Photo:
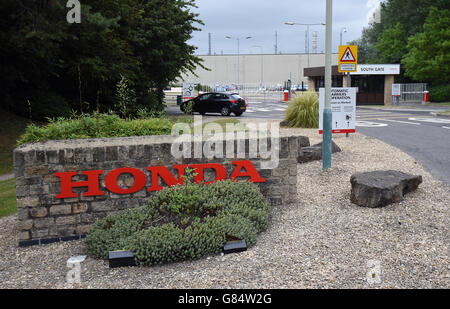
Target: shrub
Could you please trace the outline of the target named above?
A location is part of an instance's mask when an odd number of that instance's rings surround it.
[[[308,91],[298,95],[292,99],[286,111],[285,122],[288,127],[319,128],[319,100],[317,92]]]
[[[266,228],[270,214],[270,206],[253,183],[247,182],[238,182],[227,180],[206,185],[202,183],[196,184],[189,178],[184,185],[178,185],[158,191],[145,206],[126,210],[119,214],[110,216],[99,220],[91,226],[90,231],[85,241],[87,252],[97,258],[108,258],[108,251],[119,250],[130,250],[134,253],[137,265],[154,265],[179,261],[196,259],[219,252],[227,240],[245,239],[249,247],[256,242],[257,235]]]
[[[450,100],[450,85],[448,84],[444,84],[446,85],[442,85],[434,86],[430,87],[430,101],[433,102],[449,102]]]
[[[95,113],[91,115],[85,114],[78,116],[74,116],[70,118],[64,118],[50,119],[48,124],[42,127],[32,124],[27,127],[24,134],[18,141],[18,145],[30,142],[34,142],[50,140],[73,139],[98,138],[117,137],[171,134],[172,122],[167,119],[162,118],[127,120],[113,114],[101,114]]]
[[[125,77],[121,74],[121,79],[116,85],[116,103],[115,107],[117,112],[119,112],[122,117],[125,118],[128,116],[130,107],[134,106],[136,103],[137,97],[136,99],[136,94],[134,90],[130,84],[130,81]]]

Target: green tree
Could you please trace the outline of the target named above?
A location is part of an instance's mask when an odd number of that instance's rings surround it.
[[[378,63],[377,58],[378,60],[378,50],[373,46],[377,43],[378,35],[381,31],[382,25],[378,23],[370,23],[369,27],[363,28],[362,34],[361,38],[360,38],[349,43],[352,45],[358,45],[358,62],[365,64]]]
[[[375,46],[379,53],[377,58],[380,63],[400,63],[402,58],[407,52],[407,37],[404,29],[401,23],[397,23],[394,27],[384,30],[382,34],[380,39]]]
[[[437,85],[449,84],[450,78],[450,10],[441,10],[435,7],[431,7],[428,18],[423,26],[424,31],[411,36],[408,41],[408,52],[403,59],[402,63],[404,64],[406,70],[405,74],[415,80],[427,82]]]
[[[368,27],[364,28],[360,38],[351,43],[359,45],[358,56],[360,63],[379,63],[386,62],[386,59],[392,59],[393,51],[385,48],[384,44],[380,45],[378,44],[382,39],[384,34],[385,38],[384,41],[386,42],[395,37],[393,35],[400,33],[397,24],[401,24],[404,34],[403,38],[398,36],[395,41],[406,42],[408,37],[415,34],[423,31],[423,25],[428,15],[430,7],[434,6],[440,9],[449,9],[450,4],[448,0],[417,0],[413,1],[407,0],[386,0],[381,3],[381,23],[370,23]],[[400,59],[399,54],[395,58]]]
[[[194,31],[199,30],[193,25],[202,23],[190,9],[195,6],[195,1],[165,0],[99,0],[81,1],[81,24],[70,24],[65,20],[68,10],[65,6],[66,1],[54,0],[3,0],[0,9],[0,83],[5,94],[4,103],[10,109],[28,116],[28,100],[33,107],[33,111],[37,109],[44,111],[42,116],[54,116],[71,109],[82,111],[90,111],[94,110],[107,111],[117,105],[116,96],[116,86],[122,75],[127,77],[133,85],[137,97],[135,110],[141,107],[159,110],[163,108],[163,89],[185,71],[193,71],[196,65],[201,65],[201,60],[193,55],[195,47],[187,43]]]

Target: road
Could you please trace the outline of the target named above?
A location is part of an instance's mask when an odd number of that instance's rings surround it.
[[[288,102],[267,101],[257,101],[247,100],[248,106],[246,112],[238,118],[254,118],[277,119],[283,119],[288,105]],[[168,114],[175,115],[181,115],[182,113],[178,106],[172,106],[174,105],[168,107]],[[208,114],[205,116],[221,116],[218,114]],[[234,117],[234,114],[231,116]]]
[[[381,140],[400,149],[413,157],[421,163],[436,177],[450,184],[450,118],[436,117],[427,112],[422,111],[401,111],[371,110],[358,108],[357,111],[357,131]]]
[[[357,131],[366,135],[374,137],[398,148],[412,156],[422,164],[436,177],[450,184],[450,118],[438,117],[432,115],[430,110],[413,110],[409,109],[401,110],[380,110],[357,107]],[[283,119],[288,104],[283,102],[269,101],[261,102],[249,100],[249,105],[247,111],[239,118],[254,118],[275,119],[279,120]],[[181,114],[177,106],[171,106],[168,110],[168,114]],[[209,116],[219,116],[216,114],[206,115]]]

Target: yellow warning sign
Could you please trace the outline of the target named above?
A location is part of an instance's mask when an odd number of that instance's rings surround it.
[[[357,57],[358,50],[358,46],[354,45],[340,45],[339,48],[339,58],[338,71],[341,72],[356,72],[357,70],[357,63],[358,55]]]

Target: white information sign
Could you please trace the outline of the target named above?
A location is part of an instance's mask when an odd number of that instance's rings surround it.
[[[195,98],[194,92],[195,86],[194,88],[194,83],[189,83],[183,82],[183,88],[182,93],[183,101],[188,100]]]
[[[331,88],[331,93],[332,126],[332,133],[355,133],[356,109],[356,88]],[[325,89],[320,87],[319,92],[319,133],[323,134],[323,112],[325,105]]]
[[[399,75],[400,73],[400,65],[398,64],[359,64],[356,72],[352,72],[349,74],[354,75]]]
[[[392,84],[392,96],[400,96],[401,94],[401,89],[400,84]]]

